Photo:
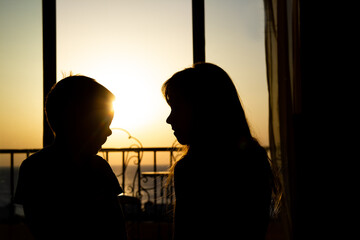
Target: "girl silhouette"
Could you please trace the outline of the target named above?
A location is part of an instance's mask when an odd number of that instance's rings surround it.
[[[252,136],[236,89],[232,81],[226,72],[218,66],[208,63],[198,63],[187,69],[177,72],[163,84],[162,91],[172,111],[166,121],[171,125],[178,142],[187,147],[187,152],[173,167],[176,202],[174,222],[174,240],[191,239],[265,239],[267,228],[277,197],[276,183],[266,151]]]

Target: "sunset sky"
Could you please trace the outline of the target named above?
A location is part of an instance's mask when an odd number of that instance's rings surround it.
[[[161,93],[161,84],[176,72],[192,65],[192,33],[191,0],[137,0],[132,1],[110,0],[57,0],[57,80],[70,73],[85,75],[94,78],[116,95],[115,116],[112,127],[125,129],[141,141],[144,147],[170,147],[175,139],[169,126],[165,122],[170,110]],[[0,149],[15,148],[42,148],[42,31],[41,0],[0,0]],[[265,63],[264,36],[264,17],[262,0],[205,0],[206,60],[222,67],[234,81],[239,93],[254,135],[264,147],[268,145],[268,100]],[[115,129],[104,147],[126,147],[126,133]],[[214,126],[214,132],[222,126]]]

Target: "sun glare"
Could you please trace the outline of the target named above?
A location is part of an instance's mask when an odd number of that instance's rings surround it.
[[[151,118],[151,113],[149,108],[144,107],[144,99],[150,99],[143,95],[141,98],[135,96],[130,92],[125,93],[116,94],[117,98],[113,103],[114,109],[114,118],[111,125],[112,128],[117,128],[132,129],[137,128],[142,126],[146,123],[146,119]]]
[[[119,69],[115,74],[110,71],[99,73],[98,79],[117,97],[113,103],[114,117],[110,128],[121,128],[129,130],[142,128],[149,124],[156,116],[159,112],[158,99],[161,98],[160,87],[156,85],[150,75],[147,71],[137,71],[128,65],[127,66],[128,68]]]

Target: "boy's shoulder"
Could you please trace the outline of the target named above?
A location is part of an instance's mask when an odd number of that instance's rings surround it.
[[[91,164],[93,168],[107,169],[111,169],[110,165],[109,164],[105,159],[98,155],[93,155],[91,160]]]
[[[104,175],[112,178],[114,174],[113,170],[110,165],[105,159],[100,156],[96,155],[92,156],[90,165],[91,169],[99,174],[103,174]]]
[[[97,174],[95,175],[101,176],[101,178],[106,184],[103,186],[106,188],[110,188],[113,193],[113,194],[117,195],[123,193],[123,191],[114,172],[110,165],[105,159],[100,156],[96,155],[94,155],[91,160],[91,166],[92,170]]]
[[[21,168],[35,167],[39,165],[42,165],[47,159],[53,155],[56,155],[48,148],[44,148],[31,155],[24,160],[21,165]]]

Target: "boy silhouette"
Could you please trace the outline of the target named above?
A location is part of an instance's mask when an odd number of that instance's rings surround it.
[[[98,151],[112,133],[109,127],[113,117],[112,103],[114,96],[110,91],[93,79],[83,76],[71,76],[65,78],[54,85],[47,97],[45,109],[48,122],[55,136],[53,144],[32,155],[21,164],[17,188],[14,201],[23,205],[26,220],[33,234],[36,239],[126,239],[125,225],[121,208],[117,197],[122,191],[117,179],[108,163],[102,158],[96,155]]]

